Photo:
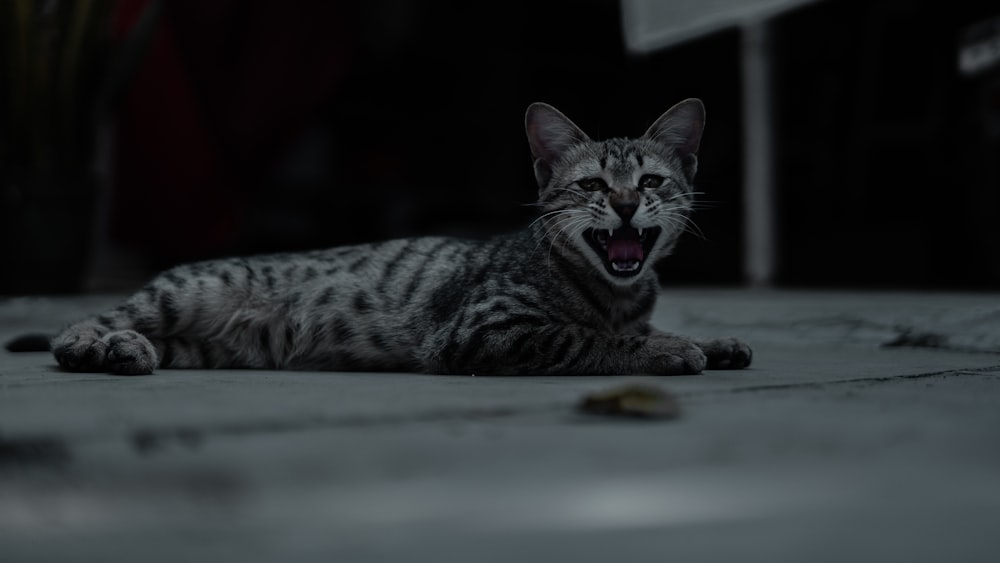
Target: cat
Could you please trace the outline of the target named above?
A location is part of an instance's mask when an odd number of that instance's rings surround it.
[[[539,190],[537,219],[521,231],[481,241],[436,237],[402,239],[301,253],[224,259],[177,266],[159,275],[117,308],[72,325],[51,340],[51,350],[63,370],[128,375],[148,374],[159,368],[257,368],[295,370],[399,371],[450,374],[537,375],[612,374],[698,374],[704,369],[745,368],[751,363],[751,347],[736,339],[695,340],[663,332],[648,323],[660,287],[652,265],[669,254],[688,225],[694,199],[693,184],[706,112],[700,100],[688,98],[669,109],[640,138],[594,141],[553,106],[536,102],[527,109],[525,125]]]

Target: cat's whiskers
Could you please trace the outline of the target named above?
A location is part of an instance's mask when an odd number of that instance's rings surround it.
[[[588,220],[578,220],[566,228],[562,229],[561,234],[563,234],[564,241],[560,243],[563,249],[569,249],[572,245],[572,241],[582,234],[592,223]],[[550,246],[547,261],[548,266],[551,270],[551,265],[552,251],[556,242],[555,240]]]
[[[566,214],[570,215],[575,214],[586,213],[586,211],[584,210],[572,208],[564,208],[547,212],[536,218],[528,227],[532,227],[540,221],[547,221],[551,218]]]
[[[531,223],[531,227],[541,222],[542,227],[546,234],[537,241],[534,249],[536,252],[542,243],[546,238],[550,239],[550,243],[557,239],[563,230],[563,225],[567,222],[577,219],[586,220],[584,216],[589,214],[586,210],[571,208],[569,209],[560,209],[548,212],[537,218]]]
[[[540,217],[533,221],[532,226],[541,221],[542,236],[538,237],[532,253],[537,253],[543,242],[549,240],[549,249],[546,259],[546,265],[551,270],[551,254],[553,246],[563,232],[563,224],[568,221],[574,220],[573,215],[579,215],[582,210],[558,210],[558,213],[549,213],[544,217]],[[576,213],[568,213],[570,211]]]
[[[591,218],[590,214],[582,210],[577,210],[581,212],[569,217],[563,217],[553,220],[551,229],[555,232],[551,238],[553,243],[557,242],[560,238],[564,238],[566,243],[570,243],[577,234],[588,227],[591,223]]]
[[[553,250],[558,243],[564,249],[569,247],[575,238],[592,224],[592,214],[585,210],[575,209],[576,213],[568,217],[562,216],[558,216],[547,221],[545,225],[550,234],[549,238],[550,242],[547,260],[550,268],[551,266],[551,258]]]
[[[665,209],[659,213],[658,218],[662,219],[669,227],[678,229],[682,232],[686,232],[703,240],[708,240],[700,228],[686,213],[687,207],[676,206]]]
[[[691,197],[699,195],[704,195],[704,192],[684,192],[678,193],[673,195],[663,200],[668,202],[679,198],[686,197]]]

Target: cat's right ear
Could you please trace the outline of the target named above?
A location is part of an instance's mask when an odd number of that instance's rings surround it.
[[[689,181],[692,181],[697,170],[697,156],[705,123],[705,109],[701,100],[694,98],[689,98],[678,103],[669,109],[653,123],[643,137],[657,142],[672,151],[680,157],[683,170]]]
[[[560,160],[565,152],[572,146],[590,140],[585,133],[563,114],[548,104],[537,102],[528,107],[525,119],[525,128],[534,161],[535,176],[540,189],[545,189],[550,179],[553,165]]]

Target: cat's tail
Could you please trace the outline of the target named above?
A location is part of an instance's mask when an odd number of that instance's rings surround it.
[[[37,333],[28,333],[14,338],[6,343],[5,347],[8,352],[46,352],[51,350],[50,342],[52,338],[52,335]]]

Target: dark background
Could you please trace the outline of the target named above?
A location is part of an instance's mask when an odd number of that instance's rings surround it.
[[[983,2],[957,1],[935,3],[882,0],[870,2],[827,1],[776,19],[774,29],[779,257],[778,280],[787,285],[976,288],[1000,288],[1000,73],[997,66],[979,76],[963,76],[958,69],[958,50],[964,30],[980,20],[1000,17],[1000,7]]]
[[[155,105],[167,110],[148,115],[150,101],[165,89],[165,76],[152,70],[167,54],[155,47],[136,86],[120,130],[117,187],[122,189],[113,233],[117,242],[148,245],[160,266],[205,255],[294,249],[426,234],[484,236],[518,228],[531,221],[537,189],[523,129],[524,111],[532,101],[546,101],[561,109],[594,137],[639,136],[664,111],[684,97],[703,97],[711,114],[699,186],[718,205],[698,221],[709,240],[693,240],[671,266],[672,278],[724,282],[739,279],[739,184],[738,41],[737,33],[646,59],[625,56],[618,3],[609,1],[500,2],[486,10],[475,2],[376,1],[348,7],[328,2],[304,3],[309,9],[276,15],[271,2],[216,2],[210,15],[202,2],[170,2],[167,20],[195,102],[180,108],[168,98]],[[165,151],[195,178],[176,177],[185,171],[159,169]],[[190,124],[198,139],[167,144],[162,141],[183,134],[177,123]],[[186,217],[187,230],[171,234],[175,218]],[[167,203],[147,196],[151,193],[173,194]],[[148,151],[151,136],[159,146]],[[162,228],[149,229],[151,218]]]
[[[731,29],[643,56],[625,52],[619,3],[608,0],[473,2],[398,0],[356,2],[237,0],[169,0],[115,111],[113,149],[107,176],[111,199],[77,202],[74,209],[95,219],[72,234],[79,242],[98,232],[98,244],[76,252],[80,271],[74,274],[68,260],[31,249],[32,242],[7,222],[3,244],[9,258],[0,293],[36,293],[106,289],[94,279],[94,256],[113,248],[119,258],[99,265],[128,270],[136,280],[175,263],[224,255],[303,249],[413,235],[443,234],[479,237],[518,228],[530,222],[536,190],[523,129],[523,111],[533,101],[553,103],[593,137],[637,136],[666,109],[684,97],[702,97],[709,111],[697,185],[709,207],[694,216],[705,238],[688,236],[660,270],[664,284],[743,284],[741,30]],[[911,2],[827,0],[772,20],[778,286],[1000,288],[1000,179],[997,168],[1000,132],[984,125],[1000,118],[1000,77],[997,70],[973,77],[960,76],[956,63],[959,38],[967,26],[1000,13],[973,0],[931,5]],[[117,1],[108,24],[119,44],[149,3],[142,0]],[[4,201],[7,217],[23,217],[9,196]]]

